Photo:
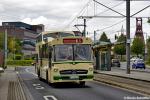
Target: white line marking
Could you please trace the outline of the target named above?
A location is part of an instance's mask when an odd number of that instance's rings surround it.
[[[44,89],[44,87],[40,86],[38,86],[34,89]]]
[[[39,86],[41,84],[31,84],[34,86]]]
[[[34,73],[29,71],[30,68],[26,68],[25,71],[34,75],[34,76],[38,76],[38,75]]]
[[[49,100],[49,98],[52,98],[54,100],[58,100],[55,96],[51,95],[46,95],[48,96],[43,96],[45,100]]]
[[[44,87],[40,86],[42,84],[32,84],[35,88],[36,89],[44,89]]]

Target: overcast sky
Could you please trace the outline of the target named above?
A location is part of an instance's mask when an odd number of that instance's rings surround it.
[[[97,15],[104,16],[114,15],[119,16],[119,15],[98,4],[95,3],[91,0],[0,0],[0,24],[1,22],[10,21],[21,21],[30,24],[44,24],[47,31],[48,30],[57,30],[55,29],[64,30],[78,30],[72,25],[77,24],[82,24],[84,20],[78,19],[73,20],[75,17],[80,15],[89,16]],[[87,21],[87,31],[89,32],[88,36],[92,38],[93,38],[93,31],[96,30],[101,30],[97,32],[97,39],[99,38],[100,34],[104,31],[106,32],[108,37],[112,40],[114,40],[114,34],[119,33],[116,31],[119,31],[123,25],[124,29],[126,28],[125,24],[125,20],[122,18],[92,18]],[[105,0],[96,0],[98,1],[109,7],[113,7],[113,9],[125,15],[126,13],[126,5],[125,1]],[[147,6],[150,5],[150,0],[146,0],[148,1],[132,1],[131,4],[131,15],[142,9]],[[143,31],[149,34],[150,36],[150,24],[146,23],[147,19],[143,19]],[[133,37],[135,33],[135,18],[131,18],[131,37]],[[150,7],[142,12],[136,15],[137,16],[150,16]],[[116,23],[120,23],[110,28],[106,28]],[[84,6],[86,8],[79,14],[79,13]],[[85,6],[87,4],[88,2],[88,6]],[[79,29],[82,30],[82,27]]]

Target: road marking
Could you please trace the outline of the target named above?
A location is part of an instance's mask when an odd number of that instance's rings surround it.
[[[38,86],[34,89],[44,89],[44,87],[40,86]]]
[[[35,88],[36,89],[46,89],[40,85],[42,84],[32,84]]]
[[[16,71],[16,75],[17,74],[20,72]]]
[[[34,86],[39,86],[41,84],[31,84]]]
[[[50,98],[54,100],[58,100],[55,96],[51,95],[46,95],[48,96],[43,96],[45,100],[49,100],[49,98]]]
[[[34,76],[38,76],[38,75],[34,73],[29,71],[30,68],[26,68],[25,71],[34,75]]]

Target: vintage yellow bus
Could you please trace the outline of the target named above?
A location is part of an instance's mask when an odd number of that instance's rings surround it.
[[[84,37],[80,37],[70,36],[68,35],[64,37],[58,37],[54,38],[50,37],[46,37],[45,41],[39,41],[36,46],[37,55],[36,66],[36,71],[39,78],[40,79],[45,79],[48,83],[67,82],[76,82],[80,84],[78,85],[84,86],[86,81],[92,81],[93,79],[93,66],[92,51],[91,47],[92,41],[90,38]]]

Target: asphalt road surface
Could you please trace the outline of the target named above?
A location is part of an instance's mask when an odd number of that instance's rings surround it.
[[[127,100],[126,97],[129,100],[131,100],[128,98],[136,97],[144,97],[140,95],[127,90],[122,89],[113,87],[108,85],[102,84],[98,82],[87,82],[85,87],[79,87],[78,84],[72,83],[68,83],[56,84],[55,88],[53,85],[49,85],[45,82],[44,81],[40,81],[37,76],[34,72],[34,67],[22,67],[18,68],[18,70],[19,74],[17,75],[21,78],[23,83],[27,89],[29,93],[26,94],[31,94],[31,97],[35,100]],[[142,100],[141,98],[140,100]]]

